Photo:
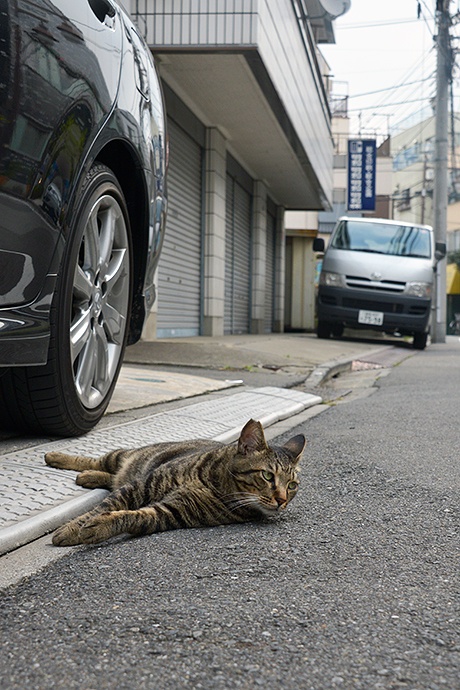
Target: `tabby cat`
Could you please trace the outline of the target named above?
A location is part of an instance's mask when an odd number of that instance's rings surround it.
[[[251,419],[245,425],[236,444],[227,445],[211,440],[199,440],[159,443],[138,449],[112,451],[97,459],[52,452],[46,453],[45,462],[52,467],[80,471],[75,483],[86,488],[104,488],[113,491],[97,507],[57,529],[53,536],[53,544],[59,546],[98,543],[119,534],[145,535],[173,529],[211,526],[255,520],[276,514],[285,508],[295,495],[298,489],[297,468],[305,443],[304,435],[295,436],[282,446],[268,447],[261,423]]]

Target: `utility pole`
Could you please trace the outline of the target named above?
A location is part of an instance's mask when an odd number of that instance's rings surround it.
[[[421,225],[425,224],[426,202],[426,198],[427,188],[426,190],[427,182],[427,155],[425,151],[423,153],[423,184],[421,192]]]
[[[437,33],[436,45],[437,55],[435,132],[434,173],[434,197],[433,201],[434,221],[435,242],[446,244],[447,222],[448,184],[447,164],[448,160],[448,89],[451,76],[451,56],[449,30],[450,24],[449,4],[451,0],[437,0],[436,7]],[[437,263],[434,300],[434,312],[432,322],[432,343],[444,343],[446,334],[446,258]]]

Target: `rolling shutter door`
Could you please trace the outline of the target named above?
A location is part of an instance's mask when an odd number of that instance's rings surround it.
[[[201,202],[202,194],[202,148],[173,121],[169,121],[168,126],[170,141],[170,157],[168,175],[168,211],[165,236],[159,267],[157,337],[194,336],[200,334],[201,294],[202,212]]]
[[[248,333],[250,318],[250,298],[251,282],[250,277],[251,255],[251,195],[231,175],[227,175],[226,208],[225,278],[224,334]]]
[[[276,222],[276,208],[273,214],[268,207],[267,212],[266,247],[266,260],[265,293],[265,333],[271,333],[273,329],[274,313],[274,290],[275,268]],[[267,207],[270,205],[267,202]]]

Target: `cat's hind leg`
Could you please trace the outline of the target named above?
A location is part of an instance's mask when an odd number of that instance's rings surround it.
[[[99,488],[110,490],[112,490],[114,476],[107,472],[95,470],[85,470],[79,473],[75,481],[77,485],[90,489]]]
[[[49,466],[59,469],[73,470],[81,473],[77,478],[76,483],[87,488],[105,488],[111,490],[113,487],[113,479],[119,470],[124,461],[133,451],[127,451],[122,449],[107,453],[97,458],[76,455],[72,455],[56,451],[45,454],[45,461]]]
[[[99,458],[93,458],[82,456],[75,456],[56,451],[45,454],[45,461],[50,467],[61,469],[72,470],[80,472],[76,479],[76,484],[89,489],[98,488],[112,489],[114,476],[107,466],[106,456]]]
[[[67,454],[59,451],[53,451],[45,454],[45,463],[53,468],[80,471],[91,469],[101,469],[101,459]]]
[[[90,470],[100,470],[112,474],[116,474],[125,461],[130,458],[133,454],[136,454],[136,450],[132,450],[118,449],[120,450],[111,451],[97,458],[63,453],[59,451],[53,451],[45,454],[45,462],[52,467],[77,471]]]

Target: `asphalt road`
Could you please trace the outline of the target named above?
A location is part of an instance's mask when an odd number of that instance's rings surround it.
[[[305,433],[309,442],[303,467],[302,489],[283,519],[265,524],[173,532],[136,539],[120,538],[98,547],[79,547],[23,582],[7,589],[0,595],[0,623],[2,634],[0,685],[2,689],[122,690],[268,687],[291,690],[362,689],[456,690],[460,688],[459,581],[459,473],[460,343],[452,339],[448,345],[435,345],[394,367],[389,375],[377,380],[374,394],[337,403],[286,435]]]

